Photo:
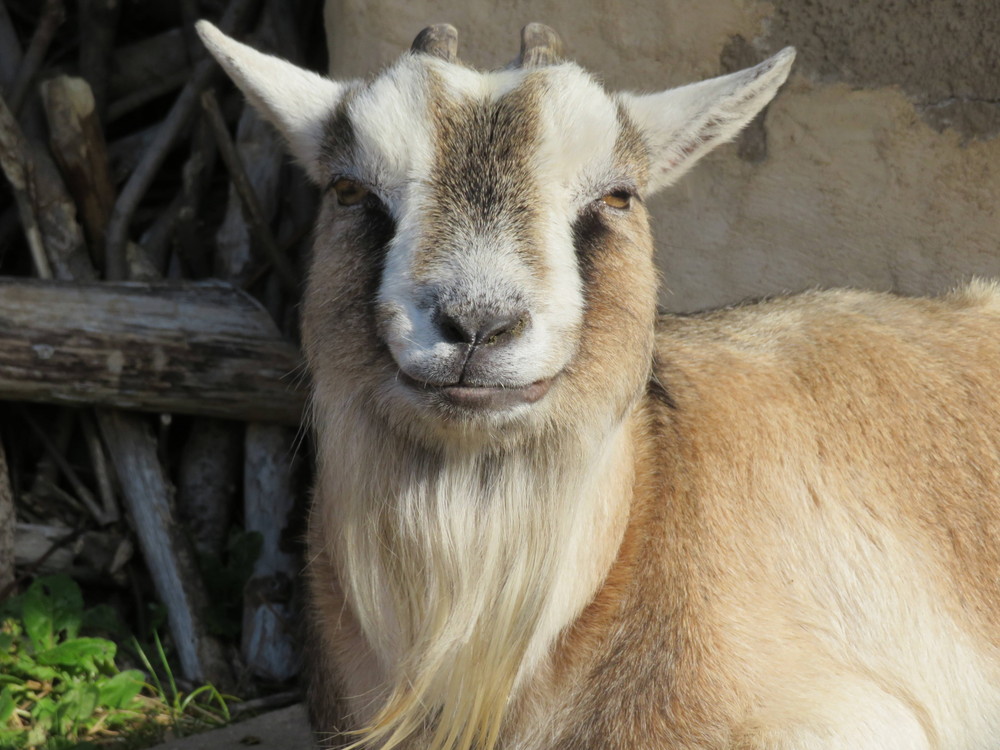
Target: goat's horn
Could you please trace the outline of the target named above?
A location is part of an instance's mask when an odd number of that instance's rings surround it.
[[[419,52],[435,56],[448,62],[455,62],[457,54],[457,41],[458,33],[456,28],[449,24],[436,24],[424,28],[416,37],[411,47],[412,51]]]
[[[549,27],[540,23],[530,23],[521,30],[521,49],[518,61],[518,67],[532,67],[548,65],[561,61],[563,54],[563,44],[557,33]]]

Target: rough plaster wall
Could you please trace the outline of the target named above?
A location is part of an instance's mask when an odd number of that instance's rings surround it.
[[[776,0],[772,3],[732,0],[649,0],[461,2],[438,0],[327,0],[327,27],[334,76],[363,76],[394,59],[426,24],[447,20],[459,28],[459,56],[478,67],[497,67],[516,55],[519,28],[531,19],[550,24],[561,34],[571,55],[613,88],[657,90],[748,66],[790,43],[801,50],[792,78],[766,112],[736,143],[718,149],[675,186],[650,201],[664,282],[663,303],[673,310],[690,311],[786,291],[845,285],[914,293],[940,291],[974,275],[1000,277],[1000,221],[996,209],[1000,188],[1000,3],[995,0],[889,0],[879,4],[855,0]]]

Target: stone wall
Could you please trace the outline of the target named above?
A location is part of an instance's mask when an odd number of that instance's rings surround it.
[[[974,275],[1000,277],[1000,4],[995,0],[901,0],[879,3],[844,0],[628,0],[568,3],[551,0],[516,0],[462,3],[439,0],[327,0],[327,30],[334,76],[362,76],[394,59],[426,24],[447,20],[459,29],[459,56],[481,68],[501,66],[516,56],[520,26],[532,20],[548,23],[562,35],[569,54],[613,89],[658,90],[749,66],[788,44],[800,51],[792,77],[764,114],[733,144],[719,148],[676,185],[650,201],[664,282],[662,302],[672,310],[690,311],[808,287],[853,286],[913,293],[938,292]]]

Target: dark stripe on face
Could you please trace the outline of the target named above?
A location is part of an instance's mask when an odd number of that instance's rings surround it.
[[[379,319],[377,308],[380,289],[382,285],[389,245],[396,233],[396,222],[377,198],[370,195],[358,218],[357,247],[364,252],[363,261],[366,267],[365,293],[364,298],[367,303],[367,323],[376,334],[381,349],[384,345],[382,336],[378,335]]]
[[[321,152],[321,158],[325,167],[337,169],[352,162],[356,146],[356,136],[353,124],[349,116],[349,109],[352,101],[357,95],[357,89],[350,89],[339,101],[335,111],[324,126],[323,142]]]
[[[588,205],[577,218],[572,227],[573,242],[580,274],[583,285],[584,298],[586,303],[592,286],[596,280],[595,276],[598,266],[598,260],[597,255],[604,250],[610,238],[611,231],[601,214],[601,209],[593,205]]]
[[[531,157],[536,151],[539,137],[538,102],[544,84],[540,76],[528,76],[519,87],[496,100],[450,100],[442,84],[431,77],[429,97],[437,144],[437,153],[430,181],[432,196],[425,224],[424,245],[416,260],[417,268],[442,249],[453,244],[452,233],[459,227],[466,233],[501,233],[536,272],[541,272],[542,260],[533,232],[539,198],[531,168]]]

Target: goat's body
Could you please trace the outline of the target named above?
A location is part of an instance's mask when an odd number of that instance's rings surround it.
[[[319,472],[309,538],[313,639],[310,699],[316,728],[341,746],[422,750],[983,750],[1000,747],[1000,388],[1000,297],[984,283],[935,301],[853,292],[817,292],[699,316],[655,319],[656,276],[644,197],[674,181],[709,149],[732,137],[768,102],[787,75],[794,53],[787,49],[752,69],[653,95],[610,94],[579,67],[559,61],[555,33],[533,25],[524,29],[520,66],[482,74],[456,63],[456,30],[437,26],[419,35],[416,48],[372,81],[331,82],[244,47],[203,26],[209,46],[266,116],[279,126],[316,183],[327,186],[303,311],[303,340],[311,371]]]
[[[695,317],[663,318],[658,326],[656,381],[625,421],[636,449],[627,526],[615,561],[590,602],[559,636],[550,654],[525,677],[504,728],[505,747],[527,750],[605,748],[993,748],[1000,737],[1000,624],[1000,437],[1000,335],[1000,297],[989,287],[938,300],[921,300],[852,292],[813,293]],[[320,569],[314,579],[319,601],[327,601],[321,627],[328,653],[341,653],[327,677],[347,699],[340,709],[364,717],[381,668],[343,604],[331,601],[331,570]],[[594,556],[618,532],[614,522],[592,527]],[[318,713],[330,715],[329,696],[316,695]],[[337,502],[321,495],[319,505]]]

